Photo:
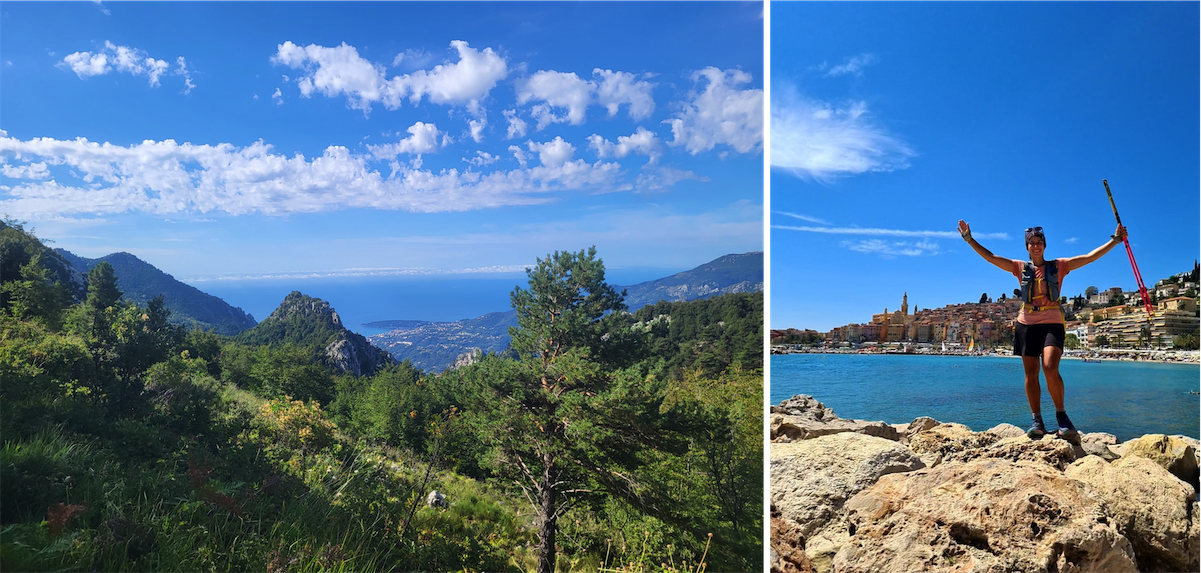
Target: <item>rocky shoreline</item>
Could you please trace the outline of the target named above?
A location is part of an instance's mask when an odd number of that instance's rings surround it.
[[[922,417],[906,425],[842,419],[811,396],[798,395],[770,408],[771,564],[772,573],[932,571],[981,572],[1103,572],[1197,571],[1201,567],[1198,506],[1198,441],[1192,437],[1149,434],[1120,444],[1112,434],[1086,432],[1078,445],[1052,436],[1030,441],[1022,429],[1006,423],[979,433],[965,426]]]

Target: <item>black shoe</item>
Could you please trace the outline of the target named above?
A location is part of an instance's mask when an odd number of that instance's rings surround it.
[[[1047,433],[1043,424],[1039,423],[1033,423],[1026,433],[1029,439],[1034,440],[1041,440]]]

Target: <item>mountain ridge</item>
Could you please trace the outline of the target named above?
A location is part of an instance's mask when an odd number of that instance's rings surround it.
[[[189,327],[194,323],[201,328],[225,335],[235,335],[257,325],[255,318],[238,307],[234,307],[218,297],[211,295],[178,280],[154,266],[127,252],[119,252],[92,259],[76,255],[58,247],[55,252],[71,263],[72,267],[85,277],[90,269],[102,262],[107,262],[112,266],[117,279],[117,285],[124,293],[124,298],[143,306],[160,293],[172,313],[168,320],[172,323]]]
[[[407,320],[374,321],[363,325],[377,327],[398,326],[390,331],[368,337],[372,344],[389,352],[399,360],[410,360],[413,365],[427,371],[440,371],[451,366],[464,354],[500,352],[509,346],[508,327],[517,325],[516,311],[491,312],[479,317],[446,322]],[[754,292],[763,290],[763,251],[756,251],[740,254],[728,254],[688,270],[659,279],[628,286],[614,286],[615,290],[626,291],[626,302],[629,313],[660,301],[684,302],[733,293]]]

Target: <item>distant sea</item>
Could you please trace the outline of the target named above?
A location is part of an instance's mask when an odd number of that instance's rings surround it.
[[[525,272],[442,275],[338,278],[272,279],[189,281],[191,285],[251,314],[256,321],[261,321],[277,308],[287,294],[294,290],[327,301],[339,315],[345,327],[365,336],[383,333],[385,329],[364,327],[364,323],[386,320],[454,321],[477,317],[492,312],[503,312],[511,309],[509,296],[515,286],[528,287]],[[627,285],[665,277],[681,271],[649,268],[607,270],[606,277],[609,283]]]
[[[984,357],[832,354],[772,355],[769,387],[772,405],[798,394],[809,394],[830,408],[841,418],[880,420],[890,423],[907,423],[920,416],[929,416],[941,422],[958,422],[980,432],[1005,422],[1027,429],[1031,419],[1024,391],[1022,366],[1018,358]],[[1201,396],[1188,394],[1198,390],[1201,366],[1134,362],[1085,363],[1078,360],[1063,359],[1059,369],[1065,381],[1065,407],[1073,422],[1083,432],[1108,432],[1123,441],[1151,433],[1200,437]],[[1054,409],[1041,376],[1043,418],[1049,426],[1054,423]]]

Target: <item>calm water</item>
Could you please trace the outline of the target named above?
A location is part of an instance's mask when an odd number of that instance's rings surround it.
[[[1023,374],[1019,358],[885,355],[796,354],[771,356],[770,401],[775,404],[796,394],[810,394],[843,418],[883,420],[889,423],[907,423],[920,416],[929,416],[944,422],[959,422],[979,432],[1004,422],[1027,428],[1031,419],[1023,388]],[[1199,396],[1187,393],[1198,390],[1201,367],[1194,365],[1157,364],[1122,362],[1084,363],[1077,360],[1063,360],[1059,369],[1065,380],[1065,406],[1076,427],[1085,432],[1109,432],[1124,440],[1150,433],[1179,434],[1199,437]],[[1042,407],[1047,425],[1054,424],[1054,409],[1042,379]]]
[[[382,333],[386,330],[364,327],[363,323],[384,320],[456,321],[511,309],[509,296],[515,286],[528,287],[528,278],[524,272],[475,275],[284,279],[266,279],[235,281],[205,281],[188,283],[195,287],[249,313],[259,322],[267,317],[292,290],[327,301],[339,315],[345,327],[366,336]],[[679,270],[654,268],[608,269],[606,279],[612,284],[634,284],[667,276]]]

